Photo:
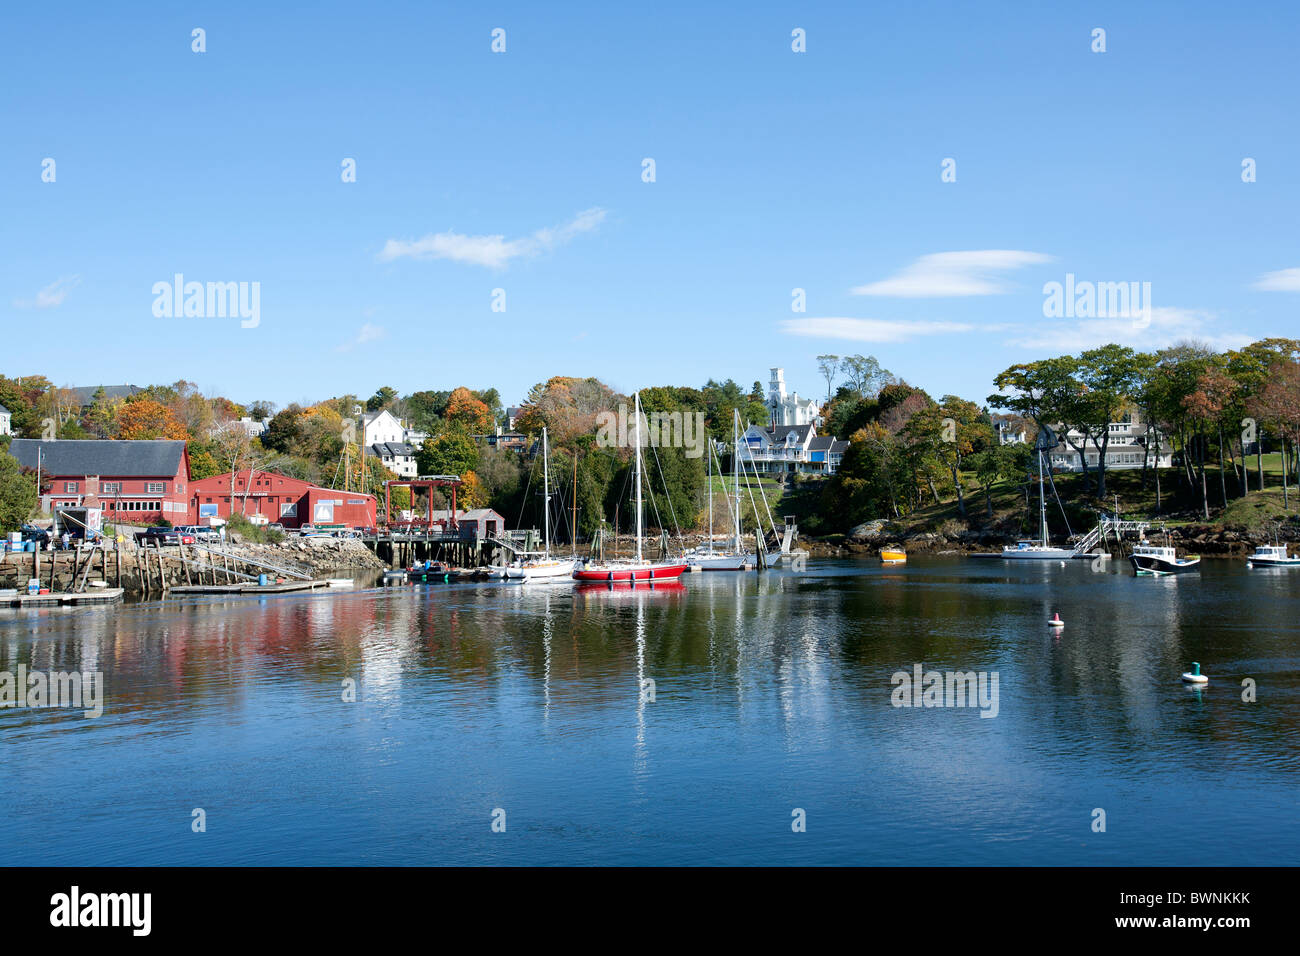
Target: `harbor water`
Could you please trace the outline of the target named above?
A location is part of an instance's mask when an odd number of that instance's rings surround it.
[[[498,864],[1233,865],[1294,864],[1300,856],[1300,571],[1248,571],[1243,561],[1205,559],[1198,574],[1139,579],[1126,567],[915,556],[898,567],[863,561],[810,561],[806,572],[687,574],[679,584],[652,588],[488,583],[413,585],[255,597],[191,597],[117,606],[0,611],[0,671],[102,673],[103,715],[67,708],[0,708],[0,840],[7,865]],[[982,706],[902,706],[898,674],[979,673],[996,697]],[[1194,660],[1211,681],[1198,689],[1179,681]]]

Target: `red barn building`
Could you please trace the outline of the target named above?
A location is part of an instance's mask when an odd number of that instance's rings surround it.
[[[52,512],[61,528],[63,511],[83,524],[91,512],[101,511],[103,520],[140,525],[155,525],[164,519],[172,524],[184,524],[189,514],[190,473],[186,442],[177,440],[61,440],[13,439],[9,452],[25,467],[40,470],[41,482],[40,497],[42,510]]]
[[[323,488],[306,481],[266,471],[254,470],[235,472],[233,483],[231,472],[191,482],[188,512],[190,524],[209,524],[212,518],[227,519],[233,512],[249,518],[259,514],[269,522],[278,522],[289,528],[297,528],[304,524],[356,527],[373,527],[376,523],[376,496],[355,492]]]

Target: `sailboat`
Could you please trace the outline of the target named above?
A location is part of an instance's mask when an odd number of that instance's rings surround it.
[[[1067,548],[1060,548],[1051,546],[1047,527],[1043,467],[1044,448],[1055,447],[1056,439],[1052,430],[1044,428],[1035,444],[1038,461],[1038,472],[1040,496],[1040,535],[1038,540],[1020,540],[1013,546],[1007,546],[1002,549],[1001,557],[1005,559],[1020,560],[1070,560],[1076,556],[1074,550]]]
[[[692,565],[704,570],[751,570],[754,566],[755,554],[745,552],[742,546],[738,413],[733,411],[733,456],[734,507],[729,506],[733,520],[733,548],[720,550],[714,549],[713,532],[713,461],[715,456],[712,440],[709,441],[711,456],[709,462],[709,538],[707,546],[701,546],[687,552],[685,556]]]
[[[552,557],[550,550],[550,507],[548,435],[545,426],[542,431],[544,475],[544,524],[543,549],[540,553],[528,552],[521,554],[519,558],[506,567],[504,574],[505,579],[523,581],[553,581],[570,579],[575,567],[575,560]]]
[[[636,544],[635,558],[629,560],[585,561],[573,569],[573,578],[579,581],[591,582],[624,583],[667,581],[677,580],[687,569],[687,562],[683,560],[669,560],[651,561],[644,558],[642,550],[643,522],[643,502],[642,498],[643,468],[641,448],[642,434],[641,415],[638,392],[635,396],[633,425],[636,431],[636,437],[633,443],[635,464]]]

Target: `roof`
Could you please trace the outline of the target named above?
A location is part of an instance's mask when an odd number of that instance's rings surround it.
[[[2,404],[0,404],[0,414],[10,414],[9,410]]]
[[[467,511],[457,509],[456,521],[476,521],[482,518],[500,518],[504,521],[503,517],[492,508],[478,508]],[[447,520],[450,514],[449,509],[433,510],[431,520],[435,522]]]
[[[400,442],[387,442],[385,443],[375,443],[368,446],[372,453],[381,457],[413,456],[416,451],[413,445]]]
[[[89,386],[73,387],[67,390],[75,394],[80,405],[85,406],[93,404],[95,393],[102,388],[105,399],[114,398],[124,398],[129,397],[143,390],[135,385],[97,385]]]
[[[791,432],[795,432],[797,444],[803,444],[808,438],[811,431],[815,436],[815,426],[811,423],[800,425],[780,426],[765,429],[770,441],[775,444],[785,442],[787,437]]]
[[[186,442],[181,440],[63,440],[13,439],[9,452],[25,467],[36,468],[39,460],[42,471],[51,475],[85,476],[90,475],[136,477],[172,477],[180,471],[182,460],[185,456]]]
[[[809,444],[809,451],[825,451],[830,449],[835,440],[833,436],[815,436]]]

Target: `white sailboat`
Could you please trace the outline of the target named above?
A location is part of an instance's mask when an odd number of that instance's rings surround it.
[[[564,559],[553,557],[550,552],[550,523],[549,456],[547,428],[543,427],[542,434],[544,473],[544,525],[543,548],[542,552],[525,552],[505,569],[504,576],[507,580],[530,581],[570,581],[576,564],[575,559]]]
[[[755,553],[745,552],[742,545],[738,413],[733,411],[733,462],[734,506],[729,504],[732,520],[732,547],[725,549],[715,549],[713,537],[713,462],[716,455],[710,438],[709,483],[709,539],[707,544],[688,551],[685,556],[690,563],[702,570],[744,571],[752,569],[755,564]]]
[[[1041,435],[1035,446],[1038,459],[1038,472],[1040,491],[1040,535],[1038,540],[1020,540],[1013,546],[1007,546],[1002,549],[1001,557],[1010,560],[1051,560],[1056,561],[1069,560],[1075,557],[1075,552],[1071,549],[1051,546],[1047,527],[1043,473],[1043,445],[1050,442],[1049,447],[1055,447],[1055,436],[1048,430],[1045,435]]]

